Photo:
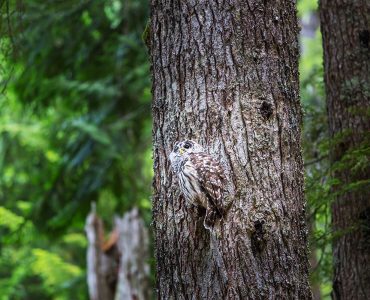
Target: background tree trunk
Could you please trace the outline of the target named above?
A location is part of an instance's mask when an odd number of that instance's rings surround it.
[[[331,154],[331,160],[333,164],[341,160],[346,152],[359,146],[364,142],[370,128],[369,112],[370,86],[370,1],[321,0],[320,9],[321,26],[323,36],[325,79],[330,133],[332,138],[340,141],[333,143]],[[370,299],[370,250],[369,246],[370,208],[370,194],[368,189],[360,191],[350,191],[337,196],[332,206],[333,228],[340,236],[333,242],[334,266],[333,297],[337,299]],[[355,175],[350,162],[344,169],[335,171],[334,176],[341,181],[341,185],[333,190],[338,191],[340,187],[355,181],[368,179],[370,174],[368,166],[362,166]]]
[[[89,295],[90,300],[101,300],[105,299],[109,300],[114,298],[115,289],[116,275],[114,271],[117,267],[114,259],[112,258],[103,251],[104,239],[104,229],[103,222],[96,213],[95,203],[93,203],[91,211],[86,220],[85,230],[86,232],[88,242],[87,257],[87,279]]]
[[[120,255],[120,261],[116,294],[115,296],[115,300],[146,300],[150,299],[151,295],[149,280],[150,270],[148,263],[149,257],[149,240],[148,231],[145,226],[144,221],[140,218],[138,209],[134,207],[134,209],[126,213],[122,219],[116,217],[116,227],[119,233],[118,248]]]
[[[95,211],[95,204],[93,204],[92,210],[87,218],[85,228],[88,239],[87,266],[87,279],[89,291],[89,296],[91,300],[145,300],[150,299],[151,295],[149,280],[149,274],[150,272],[148,263],[149,255],[149,239],[147,229],[136,208],[124,214],[122,218],[116,217],[115,222],[115,227],[108,239],[104,240],[104,227],[102,221]]]
[[[159,299],[311,299],[308,281],[308,268],[303,188],[303,169],[300,141],[301,109],[299,99],[298,65],[298,31],[295,2],[289,1],[230,1],[226,2],[208,1],[161,1],[151,0],[151,33],[150,42],[153,78],[153,100],[154,178],[153,217],[157,264],[157,285]],[[168,157],[175,141],[190,137],[205,146],[207,150],[223,162],[235,195],[233,204],[217,235],[213,237],[203,226],[203,216],[195,209],[188,206],[178,191],[177,179],[172,174]]]

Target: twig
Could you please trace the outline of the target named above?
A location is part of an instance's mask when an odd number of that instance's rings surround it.
[[[304,167],[306,167],[310,165],[314,164],[323,160],[324,159],[328,158],[328,155],[323,155],[325,156],[322,156],[314,160],[308,162],[304,164]]]

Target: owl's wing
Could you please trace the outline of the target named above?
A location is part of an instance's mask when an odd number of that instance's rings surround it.
[[[224,212],[223,203],[223,197],[226,181],[226,177],[223,169],[220,163],[213,157],[206,153],[192,153],[189,158],[197,171],[199,178],[200,183],[203,190],[207,197],[207,200],[210,201],[210,205],[216,208],[222,216]]]

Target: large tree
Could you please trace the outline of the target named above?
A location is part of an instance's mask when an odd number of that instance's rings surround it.
[[[303,170],[300,141],[302,116],[299,97],[297,23],[295,2],[291,1],[230,1],[226,2],[208,1],[163,1],[151,0],[150,46],[153,78],[153,98],[154,179],[153,218],[157,267],[157,286],[160,299],[310,299],[306,241],[305,204],[303,192]],[[179,191],[177,181],[171,170],[168,157],[175,141],[186,138],[195,139],[224,164],[234,194],[232,207],[221,224],[217,235],[213,236],[203,226],[203,214],[196,209],[188,206]]]
[[[370,170],[365,156],[369,154],[369,136],[370,122],[369,118],[370,88],[370,1],[321,0],[320,13],[323,38],[325,80],[327,99],[327,106],[330,134],[333,139],[330,158],[333,166],[333,174],[340,183],[332,189],[336,194],[332,207],[333,228],[337,234],[333,244],[334,268],[333,295],[334,299],[370,299],[370,260],[369,237],[370,203],[370,195],[368,187],[364,188],[370,176]]]

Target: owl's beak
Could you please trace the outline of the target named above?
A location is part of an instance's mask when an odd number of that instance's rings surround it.
[[[184,152],[184,149],[182,148],[181,149],[180,147],[179,152],[181,156]]]

